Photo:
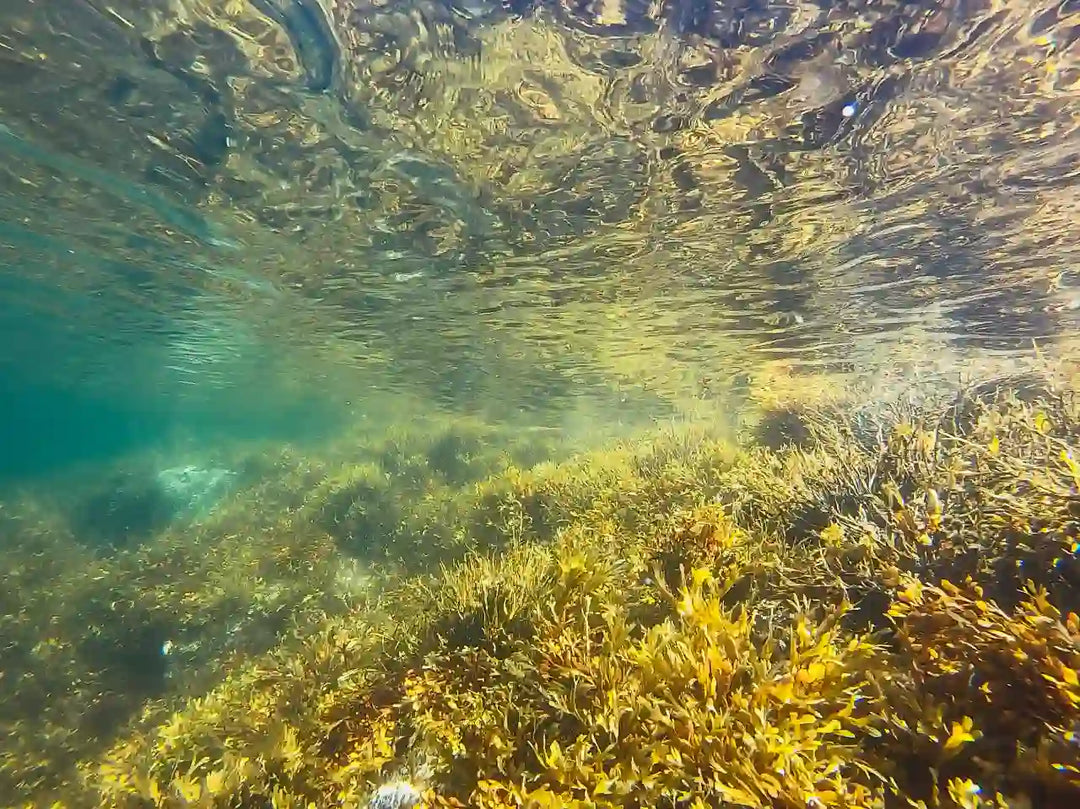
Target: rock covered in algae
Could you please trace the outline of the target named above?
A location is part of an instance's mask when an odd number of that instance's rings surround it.
[[[211,691],[144,725],[83,765],[92,794],[80,806],[354,806],[443,808],[701,806],[973,809],[988,806],[1074,806],[1080,793],[1074,730],[1080,723],[1080,610],[1075,583],[1077,453],[1080,419],[1073,396],[1050,393],[1032,399],[975,392],[961,414],[905,407],[868,434],[831,413],[805,415],[806,437],[775,449],[735,448],[696,431],[670,431],[645,444],[601,450],[564,462],[495,471],[442,508],[403,521],[447,542],[439,573],[401,574],[377,595],[240,663]],[[312,474],[305,512],[315,519],[325,498],[355,503],[357,476]],[[409,782],[422,761],[423,800]],[[429,533],[437,515],[453,528]]]
[[[156,474],[156,483],[173,504],[178,516],[194,518],[204,517],[228,491],[234,482],[235,472],[219,467],[203,468],[192,465],[167,467]]]

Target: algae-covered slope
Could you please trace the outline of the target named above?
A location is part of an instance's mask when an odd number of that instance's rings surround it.
[[[97,754],[142,708],[158,712],[185,696],[203,692],[249,655],[265,652],[286,634],[317,626],[328,617],[368,598],[394,571],[424,569],[464,554],[484,532],[488,512],[474,486],[482,478],[564,453],[547,432],[524,432],[441,415],[429,409],[414,427],[361,424],[328,445],[304,450],[277,447],[221,451],[214,462],[227,470],[233,487],[207,512],[172,508],[161,483],[163,464],[167,484],[175,484],[175,467],[166,455],[129,459],[115,469],[84,468],[0,503],[0,541],[4,557],[0,585],[0,803],[64,796],[71,790],[77,761]]]
[[[648,442],[524,470],[512,467],[476,485],[471,509],[457,513],[457,531],[478,531],[477,548],[433,574],[402,577],[382,594],[232,669],[221,684],[156,724],[150,719],[82,769],[91,800],[114,806],[365,806],[379,785],[402,777],[416,786],[428,806],[726,807],[1073,806],[1080,796],[1080,682],[1078,527],[1080,520],[1079,412],[1071,395],[1040,386],[1024,394],[981,389],[947,407],[900,408],[885,418],[804,415],[802,447],[740,450],[701,434],[671,431]]]

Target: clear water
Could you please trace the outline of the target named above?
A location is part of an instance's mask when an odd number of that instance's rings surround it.
[[[467,408],[550,410],[590,392],[607,406],[645,390],[658,409],[691,399],[730,400],[774,375],[823,372],[876,390],[923,373],[953,375],[975,363],[1004,368],[1072,338],[1080,313],[1076,277],[1077,167],[1075,21],[1067,3],[676,2],[659,9],[625,1],[590,5],[408,2],[28,2],[5,3],[0,27],[2,368],[7,386],[56,391],[58,423],[85,418],[81,402],[62,416],[64,396],[91,396],[108,410],[135,409],[160,422],[185,418],[182,402],[227,415],[252,403],[284,414],[317,391],[321,406],[363,398],[365,390],[404,388]],[[38,409],[21,394],[8,398],[13,424]]]
[[[374,413],[392,422],[397,397],[450,412],[592,438],[635,423],[706,410],[732,418],[753,407],[852,389],[868,400],[1076,358],[1080,319],[1080,118],[1080,25],[1076,3],[1020,0],[670,0],[666,3],[455,0],[7,0],[0,7],[0,474],[5,487],[141,453],[212,452],[225,442],[321,442]]]

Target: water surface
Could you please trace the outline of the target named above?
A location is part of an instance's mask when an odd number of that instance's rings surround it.
[[[1075,276],[1077,203],[1077,24],[1071,4],[945,0],[918,2],[607,2],[594,4],[317,0],[38,3],[14,0],[0,12],[0,276],[3,373],[122,402],[221,402],[221,390],[288,409],[316,389],[330,402],[356,402],[371,390],[407,390],[467,410],[539,414],[588,396],[610,410],[633,398],[657,414],[702,399],[733,410],[793,379],[863,386],[874,395],[975,369],[1012,370],[1040,352],[1069,351],[1080,313]]]

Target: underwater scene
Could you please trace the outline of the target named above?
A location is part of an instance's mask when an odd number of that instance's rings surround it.
[[[1078,809],[1080,803],[1080,5],[1074,0],[2,0],[0,17],[0,808],[92,809]]]

